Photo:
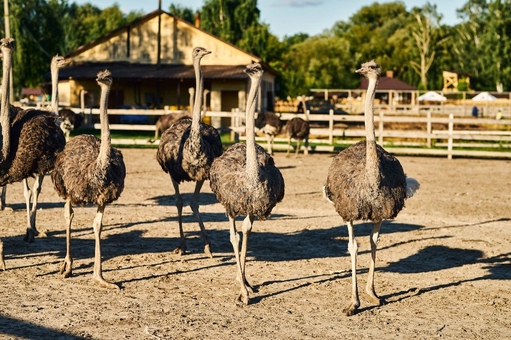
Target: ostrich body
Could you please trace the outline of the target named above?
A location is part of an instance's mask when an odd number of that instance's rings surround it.
[[[112,82],[110,71],[106,70],[98,73],[97,81],[101,89],[100,109],[101,139],[91,135],[79,135],[70,140],[63,152],[58,155],[54,170],[51,175],[55,189],[60,197],[65,199],[64,215],[66,222],[66,256],[60,272],[65,277],[72,275],[71,234],[71,224],[74,215],[72,205],[78,205],[93,204],[99,206],[93,223],[95,239],[95,258],[93,278],[103,287],[110,288],[120,288],[115,284],[108,282],[103,278],[102,271],[101,250],[100,246],[103,216],[106,204],[110,203],[118,199],[124,188],[124,182],[126,171],[122,153],[111,145],[107,113],[108,96]]]
[[[255,137],[254,118],[257,92],[260,84],[263,71],[258,62],[247,66],[245,71],[251,79],[251,85],[247,101],[246,118],[246,143],[238,143],[232,146],[213,162],[210,175],[210,185],[217,198],[226,210],[229,219],[230,229],[230,240],[234,250],[237,264],[237,278],[240,283],[240,292],[238,300],[248,305],[248,294],[254,291],[246,279],[245,268],[248,240],[255,216],[262,220],[267,218],[276,204],[283,199],[285,187],[283,178],[272,157],[260,146],[255,143]],[[236,216],[246,216],[242,225],[243,239],[240,252],[240,238],[237,232],[235,220]]]
[[[201,47],[195,47],[192,53],[196,79],[196,86],[195,99],[192,118],[184,118],[177,121],[162,134],[157,153],[157,159],[164,172],[169,173],[175,191],[180,237],[180,246],[173,251],[179,254],[186,254],[186,244],[182,224],[182,213],[183,203],[179,188],[179,184],[184,181],[195,181],[196,185],[190,206],[198,221],[204,241],[206,254],[211,257],[210,242],[199,212],[199,196],[202,185],[210,176],[210,168],[214,159],[222,154],[222,144],[217,130],[211,126],[201,122],[201,95],[203,87],[203,82],[200,67],[201,58],[211,52]]]
[[[158,139],[158,135],[162,135],[165,130],[166,130],[173,124],[177,121],[183,118],[191,118],[190,112],[193,112],[193,104],[195,88],[191,87],[189,89],[189,96],[190,94],[189,100],[190,104],[189,105],[189,110],[184,110],[183,112],[175,113],[170,113],[159,117],[155,125],[155,135],[153,139],[148,142],[153,143]]]
[[[279,116],[272,112],[266,111],[266,112],[258,114],[255,123],[255,127],[260,131],[264,133],[267,140],[267,145],[269,155],[273,155],[273,151],[274,139],[276,135],[280,132],[282,124]]]
[[[366,288],[366,292],[373,303],[381,304],[380,299],[374,290],[374,276],[376,253],[381,223],[385,219],[394,219],[404,206],[406,198],[411,197],[418,188],[420,183],[411,178],[407,178],[399,161],[392,155],[387,152],[375,142],[373,105],[375,92],[380,73],[380,67],[372,61],[363,64],[356,72],[364,75],[369,79],[369,83],[365,105],[365,118],[366,140],[357,143],[339,153],[333,160],[329,169],[324,192],[326,198],[334,204],[335,209],[347,224],[349,238],[348,247],[351,259],[352,285],[352,295],[350,304],[343,311],[349,316],[355,314],[360,304],[356,275],[358,246],[354,235],[353,224],[355,220],[369,220],[375,223],[370,234],[371,254],[371,260]]]
[[[290,152],[291,146],[291,139],[297,140],[297,144],[296,148],[295,155],[298,156],[300,149],[301,140],[305,140],[305,144],[304,153],[306,156],[308,153],[308,140],[310,128],[309,117],[308,111],[306,107],[305,100],[305,96],[301,96],[300,99],[302,103],[304,109],[305,119],[298,117],[293,118],[286,122],[284,129],[288,138],[288,146],[286,156],[288,156]]]
[[[9,110],[8,96],[2,98],[2,110],[7,109],[2,115],[3,145],[3,160],[0,171],[0,187],[12,183],[23,181],[24,185],[24,194],[26,201],[28,227],[25,240],[31,243],[38,234],[36,227],[36,220],[37,204],[44,176],[53,170],[57,154],[61,152],[65,145],[65,139],[63,134],[56,124],[56,115],[48,111],[30,109],[17,111],[16,115],[11,122],[11,116],[15,110]],[[4,80],[2,80],[2,86],[8,85],[8,79],[5,72],[10,71],[12,51],[14,44],[14,39],[2,39],[1,47],[4,58]],[[28,177],[36,177],[31,191],[28,182]],[[58,66],[63,59],[61,56],[58,60],[52,61],[52,68]]]

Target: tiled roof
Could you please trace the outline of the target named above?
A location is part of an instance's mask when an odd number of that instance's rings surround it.
[[[134,64],[123,62],[115,63],[112,62],[108,63],[84,63],[76,64],[63,68],[59,72],[59,79],[86,79],[95,78],[98,72],[106,69],[110,70],[114,78],[145,79],[195,79],[194,69],[192,65],[160,65],[160,67],[150,64]],[[201,67],[203,77],[205,80],[226,79],[248,79],[247,75],[243,72],[245,65],[229,65],[225,66],[215,65],[210,66],[206,65]],[[50,74],[48,73],[45,78],[49,78]]]
[[[385,77],[381,77],[378,83],[377,90],[392,90],[403,91],[416,90],[418,89],[396,78]],[[361,83],[358,89],[362,89],[366,90],[368,86],[368,78],[361,78]]]

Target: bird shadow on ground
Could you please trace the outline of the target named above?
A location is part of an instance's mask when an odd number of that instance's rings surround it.
[[[83,340],[84,338],[53,329],[38,325],[25,321],[13,318],[0,314],[0,324],[1,334],[21,339],[55,339],[78,340]]]
[[[154,201],[157,205],[170,206],[175,206],[176,198],[175,194],[170,194],[172,195],[156,196],[147,199]],[[201,206],[213,204],[218,203],[218,201],[213,193],[201,193],[199,197],[199,202]],[[181,193],[182,200],[184,205],[187,206],[189,205],[193,197],[193,193]]]

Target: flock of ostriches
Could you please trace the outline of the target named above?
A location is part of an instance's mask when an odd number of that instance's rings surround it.
[[[98,73],[96,79],[101,89],[100,106],[101,138],[90,135],[79,135],[67,141],[62,130],[58,126],[58,94],[56,90],[58,69],[67,64],[63,57],[55,56],[51,65],[53,89],[52,104],[48,110],[22,109],[9,104],[9,80],[14,40],[5,38],[0,41],[3,63],[0,122],[2,127],[2,140],[0,162],[0,186],[23,181],[28,223],[26,241],[32,241],[37,234],[36,221],[37,202],[44,176],[50,173],[56,193],[65,201],[64,214],[66,225],[66,254],[60,273],[65,277],[72,275],[71,228],[73,217],[73,205],[96,204],[97,211],[93,224],[96,245],[93,277],[102,287],[119,288],[116,284],[103,279],[100,242],[105,205],[119,198],[123,190],[126,173],[122,153],[111,145],[107,113],[108,96],[112,83],[112,74],[107,70]],[[157,160],[164,172],[169,173],[175,192],[180,238],[180,245],[175,251],[184,255],[186,246],[182,223],[182,200],[178,185],[184,181],[194,181],[196,185],[190,205],[202,232],[206,253],[211,257],[210,242],[199,211],[199,192],[207,179],[219,202],[224,206],[229,221],[230,237],[236,260],[237,280],[240,284],[239,301],[247,305],[253,290],[246,277],[245,267],[249,235],[255,218],[266,219],[276,204],[283,199],[285,190],[284,180],[271,155],[255,142],[255,130],[258,123],[255,118],[257,95],[263,72],[261,65],[256,63],[246,66],[245,72],[251,83],[246,106],[246,143],[237,143],[224,150],[217,130],[201,121],[201,108],[203,85],[200,63],[202,58],[212,52],[197,46],[192,51],[196,82],[195,98],[191,115],[185,115],[163,131],[157,153]],[[369,61],[356,71],[370,79],[365,105],[365,119],[366,139],[340,152],[332,161],[324,187],[324,195],[347,224],[349,236],[348,249],[351,257],[352,291],[351,301],[343,312],[352,316],[360,305],[356,276],[357,244],[352,226],[355,220],[369,220],[375,223],[370,235],[371,257],[366,292],[374,303],[382,303],[374,288],[375,260],[380,227],[383,220],[395,218],[404,205],[405,199],[412,196],[419,186],[417,181],[406,176],[398,160],[375,142],[373,111],[374,96],[381,69],[374,61]],[[286,128],[289,138],[306,139],[309,128],[308,119],[289,120]],[[235,220],[236,216],[246,216],[242,223],[240,239]],[[5,269],[3,245],[0,240],[0,268]],[[32,190],[27,181],[30,176],[35,178]]]

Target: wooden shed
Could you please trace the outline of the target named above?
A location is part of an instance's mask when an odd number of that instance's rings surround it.
[[[195,87],[195,79],[192,60],[192,49],[197,45],[213,51],[201,62],[204,81],[204,88],[210,91],[206,104],[213,111],[230,111],[237,108],[244,109],[249,80],[244,71],[245,65],[255,62],[260,62],[265,70],[260,92],[260,110],[273,110],[276,72],[263,63],[261,59],[236,47],[165,11],[156,10],[70,52],[66,56],[71,62],[69,66],[59,71],[59,98],[62,104],[78,107],[84,99],[86,107],[98,106],[99,88],[95,80],[97,72],[104,69],[111,70],[114,81],[109,98],[109,108],[117,108],[160,109],[166,107],[179,110],[187,107],[189,103],[189,87]]]

